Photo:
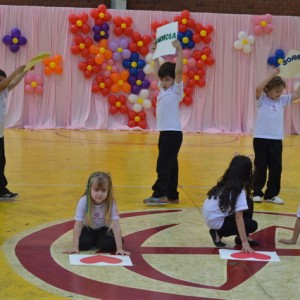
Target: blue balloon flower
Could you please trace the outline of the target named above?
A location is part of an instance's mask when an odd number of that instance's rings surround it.
[[[177,37],[181,44],[183,49],[187,48],[190,49],[191,49],[195,47],[195,42],[192,40],[193,36],[193,32],[191,30],[187,30],[184,32],[178,32]]]
[[[13,28],[11,31],[11,35],[5,35],[2,40],[3,40],[3,43],[10,47],[10,50],[15,53],[15,52],[19,51],[20,47],[26,45],[27,41],[27,39],[23,36],[21,35],[21,31],[17,28]]]
[[[273,66],[277,68],[282,63],[285,56],[285,54],[283,50],[282,49],[278,49],[276,50],[274,55],[269,57],[267,61],[268,64]]]

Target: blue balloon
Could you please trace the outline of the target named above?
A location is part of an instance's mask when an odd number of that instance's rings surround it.
[[[131,87],[131,92],[134,94],[139,94],[139,93],[141,89],[141,87],[137,85],[135,85]]]
[[[131,60],[127,59],[125,60],[123,60],[122,64],[124,68],[128,68],[127,69],[131,67]]]
[[[275,56],[278,58],[284,58],[285,56],[285,54],[283,50],[281,49],[277,49],[275,52]]]
[[[182,32],[178,32],[177,35],[177,39],[181,41],[184,37],[185,36]]]
[[[271,65],[276,66],[278,64],[277,61],[276,57],[274,56],[272,56],[268,58],[267,63]]]
[[[188,30],[185,32],[185,36],[189,38],[192,38],[193,34],[194,33],[190,30]]]
[[[195,43],[191,40],[189,40],[189,42],[187,44],[187,48],[190,49],[191,49],[195,47]]]
[[[128,83],[133,86],[133,84],[134,86],[136,82],[136,78],[134,76],[130,76],[128,80]]]
[[[109,30],[109,26],[108,23],[103,23],[102,26],[102,30],[104,31],[108,31]]]
[[[137,63],[137,67],[139,68],[143,68],[146,64],[144,60],[138,60]]]
[[[134,75],[133,76],[137,74],[138,70],[137,68],[131,68],[133,67],[129,68],[129,71],[130,75]]]
[[[101,29],[101,26],[100,25],[97,25],[93,26],[93,31],[96,33],[100,33]]]
[[[28,40],[24,37],[22,35],[19,39],[19,45],[26,45],[27,41]]]
[[[99,33],[95,33],[97,34],[94,34],[94,40],[98,42],[99,41],[101,40],[101,37]]]
[[[15,53],[16,52],[18,51],[20,47],[19,48],[19,44],[14,44],[13,42],[10,46],[10,50]]]
[[[137,61],[139,58],[139,54],[136,52],[132,52],[130,59],[133,61]]]
[[[12,36],[8,35],[5,35],[3,38],[3,40],[4,44],[9,45],[12,43]]]
[[[14,28],[11,30],[11,34],[13,37],[17,37],[17,38],[21,36],[21,32],[18,28]]]
[[[147,80],[144,80],[141,85],[141,88],[145,89],[149,88],[150,84],[151,83]]]

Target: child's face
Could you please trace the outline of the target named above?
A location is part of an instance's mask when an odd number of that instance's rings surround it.
[[[99,186],[99,184],[95,183],[91,186],[91,197],[95,204],[101,204],[107,197],[108,192],[108,188],[105,186]]]
[[[267,93],[268,98],[272,99],[270,100],[275,100],[279,99],[279,98],[282,94],[284,88],[281,86],[277,86],[279,87],[275,87],[268,91],[267,91],[266,95]]]
[[[161,79],[161,86],[163,90],[166,90],[171,87],[174,83],[174,79],[170,76],[166,76],[162,78]]]
[[[0,83],[6,79],[5,77],[1,76],[0,77]]]

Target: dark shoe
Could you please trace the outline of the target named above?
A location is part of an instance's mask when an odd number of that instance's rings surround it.
[[[224,247],[227,245],[221,241],[221,240],[217,242],[216,243],[216,238],[217,234],[216,230],[212,229],[210,229],[209,232],[210,236],[211,235],[213,242],[216,247]]]
[[[260,246],[260,243],[259,242],[255,240],[250,240],[252,241],[248,241],[250,246]],[[242,244],[242,242],[240,238],[241,237],[236,236],[235,239],[235,244],[240,245]]]
[[[4,194],[0,195],[0,200],[13,199],[19,195],[17,193],[13,193],[9,191]]]
[[[168,199],[165,195],[164,197],[150,197],[143,200],[143,203],[150,206],[163,205],[169,204]]]

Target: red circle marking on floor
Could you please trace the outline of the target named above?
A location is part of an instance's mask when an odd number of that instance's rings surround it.
[[[231,254],[232,259],[233,258],[240,259],[246,259],[253,258],[263,260],[268,260],[272,258],[268,255],[260,253],[255,252],[249,253],[241,252],[237,252],[239,253],[235,253]]]
[[[80,259],[80,262],[87,264],[105,263],[113,264],[117,264],[122,263],[122,260],[118,258],[106,256],[100,255],[94,255],[96,256],[91,256]]]

